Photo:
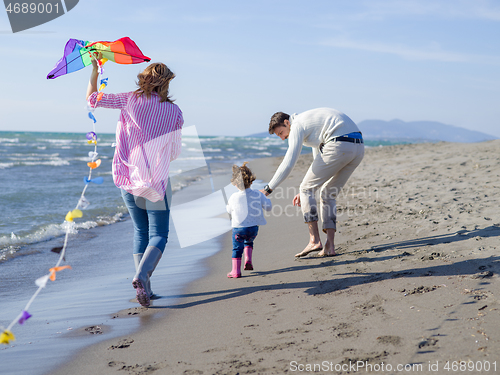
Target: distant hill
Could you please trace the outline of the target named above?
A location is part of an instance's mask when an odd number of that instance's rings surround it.
[[[406,122],[396,119],[391,121],[373,120],[368,120],[362,121],[357,124],[366,140],[378,140],[430,142],[440,141],[469,143],[470,142],[479,142],[496,139],[497,137],[484,133],[437,122],[429,121],[420,121]]]
[[[429,121],[420,121],[406,122],[396,119],[391,121],[375,120],[364,120],[357,124],[363,134],[363,138],[367,140],[378,141],[407,142],[411,143],[420,142],[434,142],[439,141],[469,143],[470,142],[480,142],[489,140],[498,139],[497,137],[484,133],[437,122]],[[250,135],[247,137],[253,137],[262,138],[271,137],[268,132],[263,132]]]

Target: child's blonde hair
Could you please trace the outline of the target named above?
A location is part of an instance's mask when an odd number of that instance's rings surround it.
[[[231,183],[237,187],[238,189],[243,190],[249,188],[254,180],[256,179],[255,175],[252,172],[246,165],[249,162],[244,162],[242,166],[238,167],[237,165],[233,165],[232,169],[233,175],[231,179]]]

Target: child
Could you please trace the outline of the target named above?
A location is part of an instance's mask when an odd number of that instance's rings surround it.
[[[272,207],[272,202],[259,191],[250,188],[251,184],[256,178],[248,167],[246,162],[240,167],[234,164],[232,168],[233,174],[230,182],[241,191],[232,194],[228,201],[227,212],[231,215],[232,219],[233,250],[232,253],[232,271],[226,275],[229,278],[237,278],[241,277],[241,260],[243,251],[245,255],[245,261],[244,270],[253,270],[252,260],[253,242],[257,235],[259,225],[265,225],[266,221],[263,215],[263,209],[270,211]]]

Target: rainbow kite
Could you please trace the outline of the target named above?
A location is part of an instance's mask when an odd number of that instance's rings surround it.
[[[62,75],[74,72],[83,68],[91,64],[91,54],[101,53],[103,58],[99,60],[101,66],[108,60],[121,64],[135,64],[145,62],[149,62],[150,58],[142,54],[141,50],[137,46],[134,41],[127,37],[123,37],[113,42],[104,41],[92,42],[74,39],[70,39],[67,43],[64,50],[64,55],[57,63],[47,76],[47,79],[53,79]]]

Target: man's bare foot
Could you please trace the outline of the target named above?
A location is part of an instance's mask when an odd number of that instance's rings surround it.
[[[337,254],[334,249],[334,247],[332,250],[328,251],[325,246],[325,248],[316,255],[318,257],[329,257],[336,256]]]
[[[322,250],[323,248],[321,242],[316,244],[310,243],[309,243],[303,251],[295,255],[295,257],[302,257],[307,255],[312,252]]]

